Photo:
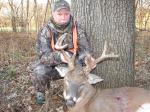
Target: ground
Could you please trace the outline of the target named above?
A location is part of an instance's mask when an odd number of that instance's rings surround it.
[[[150,41],[150,32],[144,31],[140,32],[137,32],[137,35],[135,45],[135,70],[136,74],[135,77],[135,81],[137,86],[142,87],[149,89],[150,89],[150,43],[149,45]]]
[[[0,33],[0,52],[1,50],[0,59],[0,92],[0,112],[60,112],[62,111],[63,99],[62,93],[63,87],[63,83],[62,85],[63,80],[53,81],[51,82],[51,86],[49,90],[46,91],[46,102],[45,104],[41,106],[36,104],[34,98],[35,100],[35,91],[33,86],[32,85],[31,80],[32,74],[30,74],[26,68],[28,67],[29,63],[35,60],[36,60],[35,51],[34,52],[35,43],[35,39],[36,35],[33,33]],[[150,86],[150,45],[149,47],[150,39],[150,32],[142,31],[144,32],[137,32],[136,42],[135,47],[135,71],[136,73],[135,78],[136,86],[141,87],[149,88]]]

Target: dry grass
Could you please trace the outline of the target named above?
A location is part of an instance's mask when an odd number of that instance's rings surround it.
[[[5,61],[9,60],[14,61],[21,59],[24,57],[27,58],[27,57],[31,58],[31,57],[35,56],[35,52],[34,48],[35,44],[35,36],[36,38],[35,34],[31,34],[19,33],[1,33],[0,36],[0,49],[1,47],[0,52],[1,50],[0,55],[0,57],[1,61]]]
[[[143,87],[146,88],[148,88],[149,90],[150,86],[150,43],[149,45],[150,41],[150,32],[144,31],[142,32],[138,32],[138,35],[136,39],[135,52],[135,65],[136,75],[135,75],[136,77],[135,78],[137,86]]]
[[[61,110],[63,109],[59,107],[63,105],[62,90],[62,80],[57,81],[55,82],[51,82],[51,87],[46,93],[46,101],[44,105],[40,106],[35,103],[35,91],[33,85],[32,87],[31,79],[32,75],[26,70],[30,62],[34,61],[36,59],[35,54],[35,42],[36,34],[16,33],[1,33],[0,36],[0,87],[0,112],[56,112]]]

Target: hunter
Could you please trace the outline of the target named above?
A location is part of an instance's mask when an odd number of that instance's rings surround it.
[[[60,75],[59,74],[55,68],[55,66],[67,66],[67,60],[66,62],[64,55],[60,52],[60,48],[59,50],[55,48],[55,45],[57,41],[62,35],[66,35],[66,37],[63,42],[63,44],[67,44],[67,47],[63,49],[66,53],[67,54],[71,56],[75,52],[77,56],[77,62],[75,62],[81,66],[85,65],[84,61],[85,53],[91,53],[89,41],[85,32],[73,19],[71,12],[70,6],[68,2],[64,0],[58,0],[52,4],[52,15],[47,23],[42,27],[38,33],[37,42],[36,44],[37,52],[39,58],[38,63],[34,67],[33,71],[35,78],[33,79],[34,85],[36,89],[36,102],[39,104],[43,104],[45,100],[45,91],[46,87],[49,87],[49,84],[50,80],[54,80],[61,79]]]

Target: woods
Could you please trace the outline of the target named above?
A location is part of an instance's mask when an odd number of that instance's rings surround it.
[[[51,14],[51,8],[50,10],[51,4],[52,1],[53,3],[53,0],[44,0],[39,2],[38,0],[31,0],[33,1],[25,0],[21,0],[17,2],[14,0],[9,0],[5,2],[1,1],[0,2],[1,15],[0,16],[2,21],[0,27],[1,31],[7,30],[11,30],[11,31],[15,30],[15,26],[17,29],[17,31],[21,31],[24,29],[21,27],[25,27],[23,28],[30,31],[34,31],[39,29],[40,25],[44,24],[49,18]],[[149,9],[150,5],[149,4],[149,0],[136,0],[135,3],[136,18],[135,22],[136,24],[136,28],[139,30],[147,30],[150,28],[149,26],[149,22],[150,18]],[[82,6],[88,5],[90,6],[85,6],[91,8],[93,3],[96,3],[93,1],[88,1],[88,4],[82,2],[80,3],[84,5]],[[97,4],[94,8],[98,8],[100,4]],[[77,2],[73,0],[72,5],[74,8],[74,4],[73,2]],[[103,2],[102,0],[101,5],[103,5],[104,0]],[[91,11],[89,11],[85,13],[91,13]],[[19,28],[20,26],[22,29],[22,30]],[[88,14],[84,15],[87,16],[87,15]],[[97,3],[97,1],[95,2]]]
[[[45,20],[49,19],[49,18],[51,14],[51,8],[50,10],[51,5],[51,1],[49,0],[48,0],[43,3],[38,3],[37,0],[31,1],[27,0],[23,0],[16,2],[18,1],[12,0],[8,0],[8,2],[0,2],[1,6],[1,20],[3,21],[0,26],[2,32],[4,30],[8,31],[9,30],[15,32],[27,32],[36,31],[44,24]]]
[[[119,60],[114,60],[106,61],[98,65],[96,69],[92,72],[102,77],[105,80],[102,82],[97,84],[96,87],[101,88],[110,88],[126,86],[134,86],[146,88],[150,88],[150,48],[149,44],[150,40],[150,4],[149,0],[72,0],[71,3],[72,13],[74,17],[86,32],[91,43],[94,57],[100,56],[102,52],[105,40],[108,42],[108,51],[111,52],[112,51],[120,55]],[[41,106],[36,105],[34,100],[35,96],[35,91],[32,85],[31,78],[32,74],[27,71],[27,67],[29,66],[30,62],[35,61],[37,57],[35,49],[35,42],[37,38],[37,33],[41,27],[50,19],[51,13],[51,3],[55,0],[45,0],[41,1],[37,0],[18,0],[20,1],[12,0],[4,1],[0,0],[0,21],[1,19],[0,28],[0,92],[0,111],[5,112],[5,111],[12,112],[34,112],[38,111],[40,112],[45,111],[50,112],[61,112],[63,103],[62,91],[63,87],[62,81],[51,82],[51,86],[50,90],[46,92],[46,101],[45,105]]]

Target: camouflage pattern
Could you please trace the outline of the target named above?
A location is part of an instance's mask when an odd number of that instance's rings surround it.
[[[54,41],[56,42],[59,37],[65,33],[71,34],[69,36],[65,38],[64,43],[65,45],[67,42],[68,46],[68,48],[64,50],[67,51],[67,49],[68,49],[73,47],[72,36],[72,31],[71,29],[73,24],[73,20],[71,16],[70,22],[68,24],[61,26],[58,25],[53,22],[53,19],[50,19],[48,23],[39,30],[36,46],[37,52],[39,58],[38,62],[32,65],[32,70],[35,77],[34,77],[33,81],[37,91],[44,91],[47,84],[47,88],[50,80],[51,79],[55,80],[61,78],[58,73],[54,67],[57,66],[65,66],[67,65],[63,63],[60,58],[60,52],[58,51],[53,51],[51,47],[51,38],[50,31],[53,33],[54,37]],[[85,54],[85,52],[90,52],[90,45],[87,37],[85,33],[78,24],[77,26],[78,38],[78,44],[77,59],[77,63],[81,65],[81,67],[84,63],[83,58],[84,60]],[[70,55],[73,55],[71,54],[73,53],[69,52]]]

